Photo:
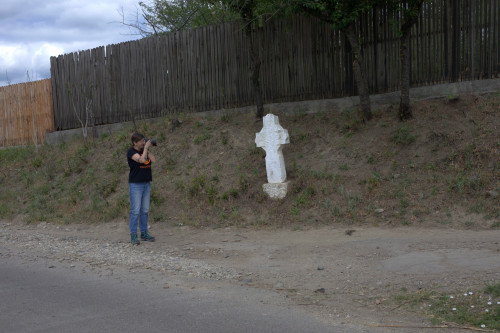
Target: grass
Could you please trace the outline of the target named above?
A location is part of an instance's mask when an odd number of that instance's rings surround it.
[[[414,135],[412,129],[405,122],[405,124],[398,128],[393,134],[390,139],[396,144],[407,145],[415,141],[416,139],[416,135]]]
[[[462,326],[467,326],[495,330],[500,330],[500,282],[494,282],[487,285],[481,290],[465,290],[460,292],[448,293],[441,293],[431,290],[420,290],[414,293],[410,293],[405,290],[393,298],[394,302],[401,306],[424,313],[431,318],[433,323],[453,323]]]
[[[174,115],[155,120],[138,122],[138,128],[149,137],[158,138],[159,146],[152,148],[159,160],[153,171],[153,211],[164,220],[180,214],[180,219],[198,226],[224,224],[219,221],[220,211],[229,212],[236,204],[239,208],[239,218],[230,222],[246,225],[253,221],[269,221],[278,226],[287,226],[307,220],[313,215],[323,224],[385,223],[372,207],[382,208],[400,223],[409,223],[418,210],[418,221],[433,221],[427,217],[438,211],[454,211],[458,204],[475,217],[456,222],[451,218],[445,219],[449,226],[498,228],[499,211],[495,207],[496,198],[482,195],[490,190],[498,190],[498,165],[486,161],[497,161],[498,141],[491,120],[477,126],[459,121],[460,126],[470,125],[474,138],[453,137],[453,132],[441,133],[443,126],[431,129],[432,137],[422,131],[444,117],[437,117],[434,111],[427,117],[417,112],[412,122],[402,123],[380,111],[371,122],[363,124],[356,108],[338,112],[311,114],[280,115],[280,124],[289,131],[292,142],[283,149],[290,191],[285,199],[276,202],[270,201],[262,191],[262,184],[266,182],[265,151],[255,146],[254,137],[263,125],[251,115],[225,115],[221,118]],[[130,135],[134,129],[130,127],[101,137],[71,141],[57,146],[19,147],[0,150],[0,217],[6,219],[19,215],[32,222],[42,219],[62,223],[66,221],[97,222],[107,219],[126,219],[128,207],[127,163],[124,155],[130,144]],[[434,152],[435,138],[445,138],[449,144],[441,144]],[[176,128],[169,127],[172,117],[183,118]],[[488,218],[487,224],[477,220],[477,214]],[[452,107],[445,100],[442,107]],[[417,137],[421,138],[418,145],[413,144]],[[482,117],[476,116],[476,123],[482,121]],[[440,102],[433,101],[434,110]]]

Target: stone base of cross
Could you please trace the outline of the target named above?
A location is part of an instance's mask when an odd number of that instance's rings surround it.
[[[266,151],[266,155],[265,159],[266,163],[266,171],[268,180],[268,184],[263,184],[264,191],[272,198],[281,199],[285,197],[287,192],[286,173],[284,159],[282,151],[283,145],[290,143],[289,138],[288,131],[280,126],[278,117],[272,114],[268,114],[263,119],[263,128],[256,136],[255,142],[257,147],[261,147]]]
[[[289,182],[285,182],[283,183],[269,183],[263,184],[263,191],[272,199],[284,199],[287,193],[288,187]]]

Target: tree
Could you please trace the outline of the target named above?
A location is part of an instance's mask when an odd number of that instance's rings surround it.
[[[151,0],[147,2],[140,1],[141,14],[137,13],[135,19],[126,21],[124,12],[122,14],[122,24],[129,26],[142,36],[146,37],[154,35],[158,35],[170,32],[201,27],[213,24],[234,20],[238,18],[238,13],[233,12],[224,2],[218,1],[194,0]]]
[[[222,0],[221,2],[227,5],[233,11],[239,14],[242,21],[248,45],[250,58],[250,77],[252,84],[254,96],[254,102],[257,108],[256,114],[257,118],[262,118],[264,114],[262,89],[260,81],[260,70],[261,66],[260,49],[260,40],[262,32],[261,20],[263,15],[268,12],[268,10],[272,5],[272,1],[258,0]]]
[[[238,14],[242,21],[249,50],[250,62],[250,77],[252,84],[254,96],[254,102],[257,108],[256,114],[257,118],[262,118],[264,114],[262,87],[260,81],[260,70],[261,66],[260,49],[260,40],[262,32],[262,21],[264,16],[278,12],[282,7],[279,1],[267,0],[203,0],[213,4],[218,3],[223,4],[233,12]]]
[[[143,24],[138,18],[133,22],[126,23],[123,18],[123,24],[130,26],[144,36],[156,35],[168,32],[200,27],[213,24],[241,19],[245,33],[250,57],[250,74],[254,95],[254,101],[257,108],[256,116],[261,119],[264,114],[262,89],[260,81],[260,69],[261,65],[260,52],[260,39],[262,28],[262,17],[266,14],[273,13],[279,7],[275,1],[269,0],[153,0],[147,4],[143,2],[138,2],[142,9]]]
[[[359,33],[356,27],[356,22],[362,14],[366,13],[382,2],[378,0],[290,0],[291,4],[300,11],[316,17],[322,21],[330,24],[332,28],[337,29],[344,33],[351,47],[353,55],[353,70],[358,89],[363,117],[365,122],[372,118],[370,98],[368,81],[363,66],[363,59],[362,46]]]
[[[400,120],[403,121],[407,120],[413,117],[410,105],[410,36],[412,27],[416,24],[423,5],[428,0],[411,0],[405,1],[389,0],[388,3],[389,8],[395,12],[399,22],[395,22],[400,36],[400,59],[401,63],[400,86],[401,90],[399,110],[398,115]]]

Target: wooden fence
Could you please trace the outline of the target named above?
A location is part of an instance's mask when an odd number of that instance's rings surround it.
[[[92,125],[111,123],[158,116],[169,112],[182,111],[192,112],[253,105],[253,96],[249,75],[249,55],[241,23],[234,22],[168,34],[50,58],[56,129],[78,128],[85,119]],[[265,103],[343,97],[357,94],[352,71],[352,55],[343,35],[315,19],[307,17],[294,17],[287,19],[271,19],[264,22],[262,31],[257,40],[261,46],[261,80]],[[498,77],[500,73],[500,8],[498,0],[435,0],[423,7],[418,23],[411,32],[411,86]],[[365,65],[372,94],[399,90],[399,41],[397,31],[391,23],[396,15],[383,8],[369,13],[357,23],[364,49]]]
[[[33,144],[42,144],[45,140],[45,136],[46,132],[55,130],[54,121],[52,99],[52,87],[50,78],[43,80],[0,87],[0,147]]]

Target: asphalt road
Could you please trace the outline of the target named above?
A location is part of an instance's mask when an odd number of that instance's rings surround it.
[[[131,277],[126,274],[105,276],[88,271],[84,273],[77,267],[72,269],[45,261],[27,261],[20,258],[0,256],[0,331],[9,332],[193,332],[376,332],[371,329],[328,325],[306,314],[275,302],[269,301],[273,296],[257,290],[240,286],[213,289],[209,288],[193,290],[154,283],[148,277],[148,271]]]

